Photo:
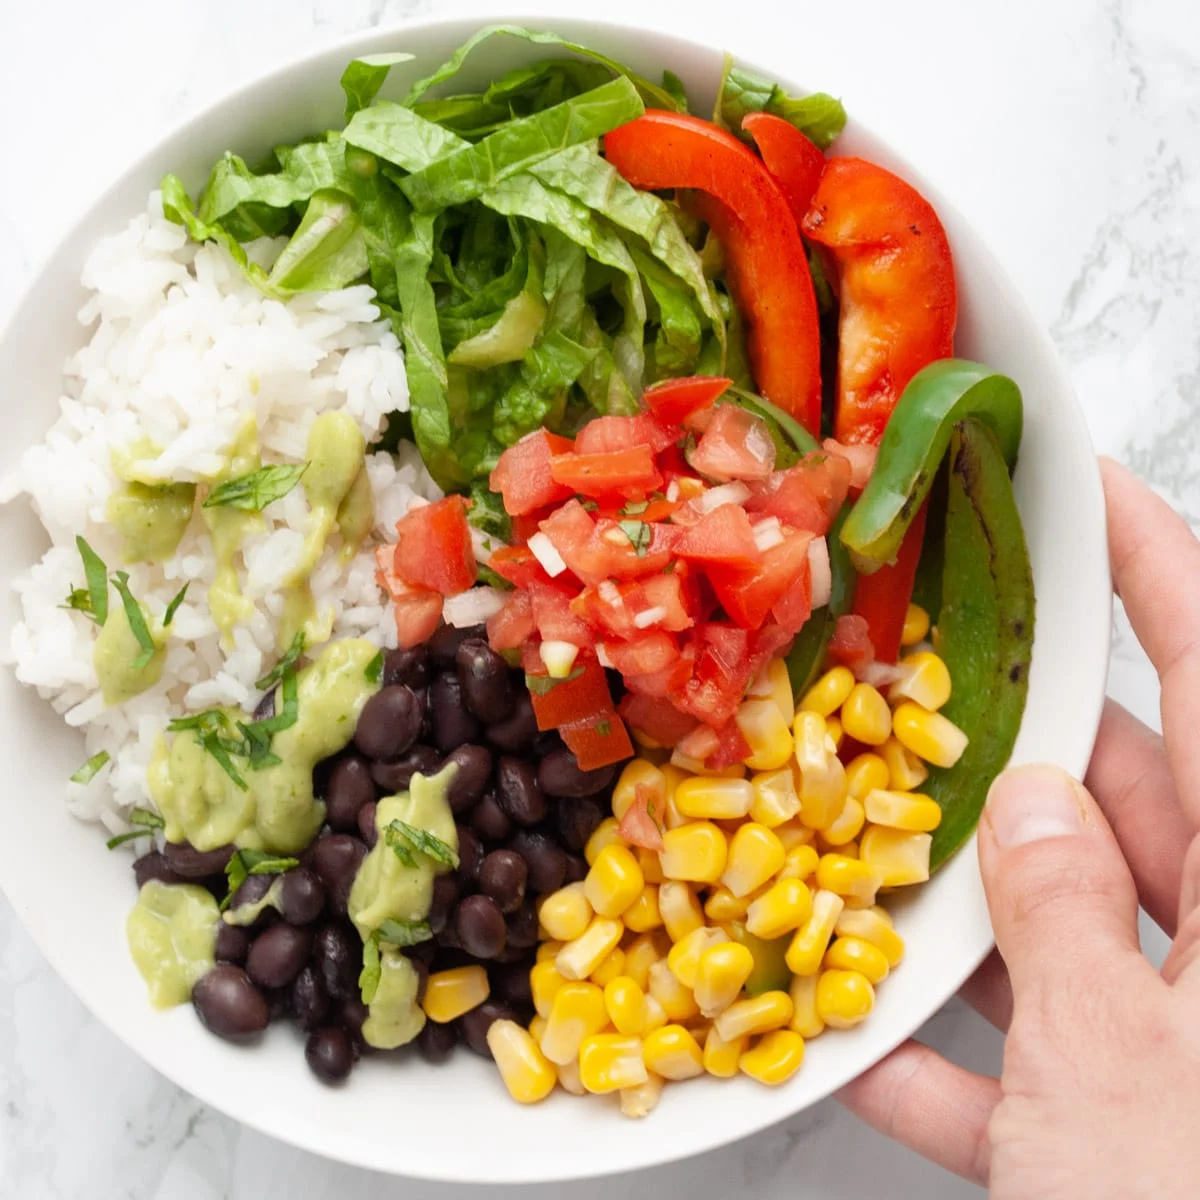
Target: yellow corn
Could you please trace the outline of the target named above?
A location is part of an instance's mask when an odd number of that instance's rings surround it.
[[[557,1077],[554,1068],[546,1059],[528,1032],[514,1021],[502,1019],[493,1022],[487,1032],[486,1039],[503,1081],[511,1096],[520,1103],[531,1104],[543,1100],[554,1088]]]
[[[746,816],[753,801],[753,788],[749,781],[742,779],[726,779],[703,777],[692,777],[681,782],[675,791],[675,802],[680,812],[691,819],[738,819]]]
[[[865,811],[863,803],[850,795],[846,800],[841,813],[831,824],[820,831],[821,838],[827,845],[835,847],[846,845],[854,840],[860,834],[865,822]]]
[[[905,886],[927,881],[930,875],[929,864],[932,839],[929,833],[911,833],[880,826],[871,826],[862,836],[860,844],[861,860],[879,874],[880,886],[891,887]]]
[[[815,873],[819,860],[819,855],[815,847],[809,844],[802,844],[794,847],[787,852],[783,866],[777,875],[780,881],[789,879],[806,880]]]
[[[566,983],[555,996],[540,1042],[541,1050],[550,1062],[560,1064],[575,1060],[584,1038],[603,1030],[609,1024],[603,989],[592,983]]]
[[[648,790],[657,812],[663,812],[667,791],[667,781],[660,769],[644,758],[638,757],[627,763],[613,788],[611,806],[613,815],[618,821],[623,818],[636,799],[637,789],[640,786]]]
[[[864,804],[867,819],[875,824],[911,832],[932,832],[940,825],[942,813],[939,805],[929,797],[918,793],[877,790],[868,795]]]
[[[604,847],[598,852],[584,881],[585,895],[595,913],[604,917],[618,917],[637,900],[644,886],[644,879],[635,857],[627,847],[617,842]]]
[[[826,1025],[835,1029],[849,1029],[865,1020],[874,1007],[874,989],[869,980],[858,971],[828,970],[822,973],[818,981],[816,991],[816,1010]]]
[[[584,1039],[579,1055],[579,1074],[581,1083],[588,1092],[594,1094],[605,1094],[646,1084],[648,1077],[640,1039],[614,1034],[597,1034]]]
[[[669,946],[660,946],[654,933],[646,933],[638,936],[632,940],[626,949],[625,966],[625,974],[636,982],[645,991],[648,985],[650,966],[665,956]]]
[[[755,1046],[743,1054],[739,1062],[739,1069],[746,1075],[760,1083],[770,1086],[778,1086],[794,1076],[804,1062],[805,1044],[801,1036],[790,1029],[778,1029],[762,1036]]]
[[[555,959],[562,947],[563,943],[553,940],[539,942],[536,953],[536,961],[539,962]]]
[[[842,897],[830,891],[818,890],[812,897],[812,913],[807,922],[795,934],[786,952],[786,964],[794,975],[812,975],[818,971],[844,904]]]
[[[756,996],[737,1001],[715,1019],[714,1028],[722,1040],[731,1041],[743,1036],[751,1036],[787,1026],[793,1015],[792,1002],[788,993],[781,991],[768,991]]]
[[[796,789],[794,776],[790,766],[782,769],[756,773],[750,781],[753,792],[753,799],[749,814],[754,821],[773,829],[785,824],[797,816],[800,810],[800,801]]]
[[[771,661],[767,668],[767,679],[770,697],[775,703],[785,723],[790,726],[795,714],[794,695],[785,659],[777,658]]]
[[[832,752],[836,753],[840,750],[844,737],[844,729],[840,719],[836,714],[825,718],[827,744],[832,745]]]
[[[941,713],[931,712],[910,701],[905,701],[896,709],[892,719],[895,737],[911,752],[928,763],[943,768],[953,767],[967,746],[967,736]]]
[[[720,1078],[732,1078],[737,1074],[739,1061],[749,1044],[749,1036],[742,1036],[727,1042],[720,1037],[712,1027],[705,1038],[703,1049],[703,1069],[709,1074]]]
[[[625,952],[618,946],[607,955],[590,975],[590,981],[603,988],[611,980],[624,974],[625,966]]]
[[[714,883],[719,880],[725,867],[728,848],[724,833],[715,825],[707,821],[696,821],[672,830],[667,830],[663,835],[663,850],[659,853],[665,879],[704,883]]]
[[[574,1060],[565,1064],[555,1064],[555,1071],[560,1086],[570,1094],[578,1096],[587,1095],[586,1090],[583,1086],[579,1076],[578,1060]]]
[[[864,752],[853,759],[845,768],[848,791],[850,796],[861,801],[872,791],[881,788],[886,788],[890,777],[887,763],[879,754]]]
[[[808,1040],[814,1038],[824,1031],[825,1024],[816,1008],[816,993],[819,976],[815,973],[807,976],[793,976],[789,992],[793,1005],[793,1015],[788,1027]]]
[[[647,994],[645,998],[645,1012],[642,1036],[644,1036],[668,1023],[668,1017],[660,1002],[652,995]]]
[[[651,1033],[644,1039],[643,1048],[644,1059],[647,1069],[667,1080],[682,1081],[704,1073],[702,1050],[693,1035],[685,1028],[677,1024],[669,1024]]]
[[[643,990],[634,979],[628,976],[620,976],[609,981],[604,990],[604,998],[609,1020],[618,1032],[626,1036],[640,1036],[644,1032],[646,1021],[646,997]]]
[[[485,968],[474,965],[433,973],[428,977],[422,1007],[429,1020],[441,1024],[449,1023],[485,1002],[489,995],[489,985]]]
[[[543,1017],[548,1017],[555,996],[560,988],[567,982],[559,973],[553,961],[546,960],[535,963],[530,972],[530,985],[535,1010]]]
[[[639,1120],[649,1115],[657,1105],[666,1082],[659,1076],[650,1073],[647,1079],[641,1084],[621,1089],[619,1096],[620,1110],[623,1116]]]
[[[677,881],[668,881],[660,885],[658,896],[659,908],[667,933],[673,942],[678,942],[694,930],[704,925],[704,914],[695,892],[685,883]]]
[[[586,895],[583,882],[577,882],[559,889],[543,899],[538,910],[539,921],[551,939],[564,942],[573,940],[581,935],[586,929],[594,914]]]
[[[735,779],[744,777],[745,771],[744,765],[737,763],[721,768],[711,768],[706,766],[703,760],[691,757],[676,749],[672,753],[670,764],[680,770],[686,777],[727,778]]]
[[[875,907],[861,910],[845,909],[839,918],[835,930],[838,936],[859,938],[877,947],[883,954],[890,968],[895,968],[903,960],[905,949],[903,939],[896,932],[889,917],[883,909]]]
[[[641,870],[645,883],[649,885],[660,885],[663,881],[662,870],[657,851],[653,851],[643,847],[638,847],[636,853],[638,865]]]
[[[735,714],[735,721],[751,750],[751,755],[744,760],[751,770],[759,771],[774,770],[788,764],[793,748],[790,728],[791,718],[784,718],[773,699],[745,699]]]
[[[825,721],[817,713],[802,710],[797,716],[794,727],[795,757],[801,775],[799,790],[801,805],[800,820],[812,829],[829,825],[840,813],[847,793],[845,771],[835,752],[826,743]]]
[[[720,878],[721,883],[737,897],[745,897],[762,886],[782,868],[786,853],[780,840],[770,828],[754,822],[748,822],[740,827],[730,841],[725,869]]]
[[[866,745],[877,746],[884,744],[891,733],[892,716],[886,700],[877,689],[867,683],[857,683],[842,706],[840,715],[842,724],[847,735]]]
[[[930,624],[929,614],[921,606],[910,603],[907,609],[901,635],[901,646],[909,646],[921,642],[929,632]]]
[[[622,919],[627,929],[636,933],[644,932],[661,926],[663,922],[659,905],[659,887],[647,883],[637,898],[625,911]]]
[[[840,853],[831,853],[822,856],[819,862],[816,875],[818,886],[844,898],[851,898],[874,904],[875,895],[882,882],[881,873],[870,864]]]
[[[616,818],[611,817],[604,819],[592,834],[585,846],[584,854],[589,867],[594,863],[601,850],[611,844],[622,844],[618,831],[618,822]]]
[[[889,690],[889,699],[893,704],[903,700],[911,700],[931,711],[939,710],[951,697],[951,679],[947,666],[938,655],[928,651],[911,654],[902,659],[900,665],[906,669],[906,675],[892,684]]]
[[[596,916],[581,936],[565,944],[554,961],[560,974],[567,980],[576,981],[587,979],[619,943],[624,932],[624,925],[618,920]]]
[[[828,717],[841,707],[855,686],[855,680],[851,671],[843,666],[838,666],[825,673],[805,694],[800,701],[799,710],[815,713],[823,717]]]
[[[666,962],[661,960],[651,966],[649,974],[649,989],[651,997],[658,1003],[669,1021],[684,1022],[699,1017],[699,1010],[691,990],[679,981]]]
[[[894,735],[880,749],[880,753],[888,767],[888,788],[898,791],[911,791],[921,786],[928,777],[928,771],[923,762],[903,745]]]
[[[540,1015],[535,1015],[531,1020],[529,1024],[529,1031],[535,1042],[540,1047],[541,1039],[544,1034],[547,1023],[547,1019]]]
[[[752,897],[736,897],[726,886],[718,886],[709,893],[704,905],[704,914],[711,922],[720,923],[741,920],[747,914]]]
[[[706,950],[699,959],[694,987],[694,996],[703,1016],[710,1018],[715,1017],[737,999],[755,967],[754,956],[746,946],[736,942],[726,942]]]
[[[851,936],[838,936],[829,947],[823,962],[824,968],[852,971],[857,971],[866,977],[874,986],[885,980],[889,970],[889,964],[882,950],[864,939]]]
[[[729,940],[728,935],[719,928],[703,927],[695,930],[673,946],[667,957],[667,963],[671,971],[680,982],[690,989],[694,988],[696,984],[698,965],[703,954],[709,949]]]
[[[812,897],[809,888],[798,878],[786,878],[777,882],[751,904],[746,915],[746,930],[753,935],[766,940],[771,940],[798,929],[808,920],[812,910]]]
[[[797,820],[792,820],[780,826],[775,827],[774,831],[784,847],[786,852],[790,852],[796,847],[802,845],[809,845],[814,841],[815,831]]]

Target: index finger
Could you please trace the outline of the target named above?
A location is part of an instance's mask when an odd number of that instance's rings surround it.
[[[1193,827],[1200,826],[1200,655],[1200,544],[1184,519],[1115,460],[1100,459],[1107,508],[1109,549],[1115,586],[1137,636],[1160,677],[1163,734],[1181,805]]]

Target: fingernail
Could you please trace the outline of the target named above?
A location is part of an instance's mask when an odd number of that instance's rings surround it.
[[[1058,767],[1035,765],[1010,769],[997,778],[989,791],[984,816],[998,845],[1002,847],[1016,847],[1036,841],[1081,834],[1085,827],[1084,810],[1079,793],[1080,785]]]

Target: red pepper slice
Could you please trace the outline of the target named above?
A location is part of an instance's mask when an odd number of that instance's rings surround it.
[[[559,681],[550,683],[545,671],[529,673],[543,682],[531,685],[530,692],[538,728],[543,731],[558,728],[563,725],[596,719],[599,715],[612,710],[613,704],[606,677],[596,658],[585,658],[581,655],[576,668],[580,673]]]
[[[670,425],[679,425],[692,413],[712,405],[732,384],[732,380],[724,377],[692,376],[666,380],[653,385],[643,393],[643,401],[654,415],[661,421]]]
[[[741,127],[752,136],[766,165],[788,202],[798,227],[807,214],[826,165],[826,159],[821,150],[793,125],[783,118],[767,112],[746,114]]]
[[[705,120],[684,114],[653,110],[604,136],[605,156],[631,184],[649,190],[691,187],[716,198],[725,208],[723,220],[710,221],[725,246],[733,288],[751,326],[750,351],[759,388],[771,401],[793,414],[815,437],[819,429],[821,393],[818,312],[804,248],[785,197],[760,159],[734,136]]]
[[[630,499],[642,496],[660,486],[662,479],[655,467],[650,445],[632,445],[624,449],[592,454],[562,454],[551,460],[550,471],[554,482],[568,487],[570,491],[592,497],[609,497],[618,495]]]
[[[927,501],[917,513],[905,535],[895,563],[881,568],[873,574],[858,576],[853,607],[854,614],[865,618],[877,662],[896,663],[899,654],[903,627],[920,557],[927,512]]]

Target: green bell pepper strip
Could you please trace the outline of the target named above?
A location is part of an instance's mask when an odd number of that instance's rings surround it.
[[[880,444],[874,472],[844,525],[841,536],[858,570],[866,575],[895,560],[907,528],[927,496],[956,424],[966,418],[975,418],[989,426],[997,438],[1001,456],[1011,469],[1015,464],[1022,431],[1023,410],[1020,389],[1009,379],[980,364],[958,359],[944,359],[925,367],[907,385],[890,418]]]
[[[931,871],[946,861],[972,835],[992,782],[1009,760],[1021,723],[1027,693],[1034,632],[1035,605],[1031,565],[1007,467],[1005,449],[985,423],[968,419],[956,426],[951,440],[941,608],[937,624],[939,649],[952,677],[953,693],[941,712],[968,735],[969,742],[960,760],[951,769],[933,769],[922,791],[937,801],[942,810],[942,821],[932,837]]]

